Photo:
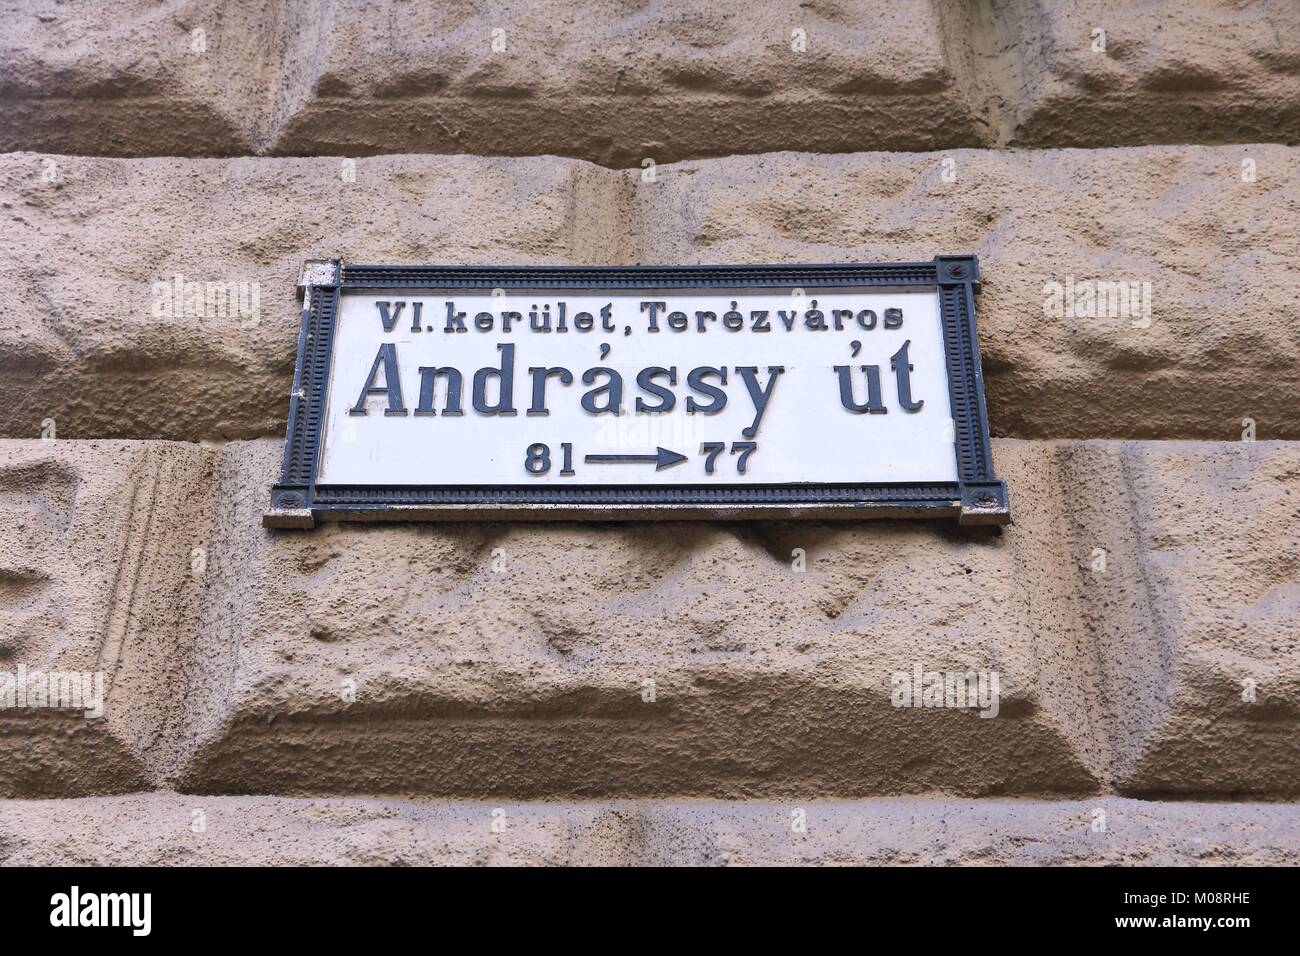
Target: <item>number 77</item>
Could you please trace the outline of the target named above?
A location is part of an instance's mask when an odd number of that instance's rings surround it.
[[[726,442],[703,442],[700,447],[701,453],[706,454],[705,467],[706,474],[714,474],[716,469],[716,457],[726,450]],[[747,441],[749,442],[733,442],[731,448],[731,454],[740,454],[737,464],[737,473],[745,475],[747,459],[757,448],[757,442]]]

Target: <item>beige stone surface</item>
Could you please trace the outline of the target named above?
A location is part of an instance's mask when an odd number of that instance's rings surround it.
[[[1295,142],[1300,138],[1300,20],[1292,0],[1261,0],[1245,3],[1228,0],[1035,0],[1029,3],[997,0],[969,5],[985,28],[972,34],[974,51],[993,97],[989,107],[999,127],[997,141],[1019,146],[1103,146],[1146,143]]]
[[[983,143],[981,121],[951,69],[940,13],[931,0],[895,0],[889,3],[822,2],[795,8],[738,1],[647,3],[642,0],[543,0],[531,3],[431,4],[416,8],[343,0],[321,7],[322,27],[309,67],[278,101],[272,152],[358,155],[399,152],[574,156],[608,166],[639,167],[644,162],[789,149],[833,152],[872,149],[926,149]]]
[[[251,151],[269,119],[270,89],[281,71],[281,58],[272,45],[280,4],[254,0],[183,0],[162,4],[145,0],[5,0],[0,6],[0,102],[0,150],[33,149],[89,155],[239,155]]]
[[[193,646],[199,658],[184,736],[190,751],[174,780],[187,791],[304,793],[345,792],[570,797],[629,795],[848,795],[943,790],[966,794],[1095,790],[1101,757],[1088,690],[1095,679],[1092,652],[1072,588],[1074,572],[1056,529],[1062,521],[1050,460],[1023,444],[1002,444],[997,464],[1013,483],[1018,520],[1014,534],[972,533],[934,522],[759,526],[736,524],[328,526],[306,534],[269,532],[258,525],[281,450],[275,442],[228,445],[221,458],[206,602]],[[1000,671],[999,718],[982,718],[973,710],[899,709],[891,704],[891,674],[923,670]],[[792,571],[793,549],[806,549],[807,572]]]
[[[1289,1],[1131,0],[873,0],[854,4],[832,0],[796,6],[693,0],[557,0],[408,3],[328,0],[283,4],[257,0],[185,0],[179,3],[8,0],[0,9],[7,27],[0,40],[0,149],[125,156],[170,155],[444,153],[571,156],[613,166],[790,149],[829,152],[997,146],[1108,146],[1151,143],[1297,141],[1300,131],[1300,26]],[[1093,50],[1095,29],[1106,30],[1105,50]]]
[[[1061,446],[1061,469],[1079,496],[1072,513],[1074,545],[1082,566],[1081,590],[1103,673],[1103,722],[1113,743],[1110,770],[1111,784],[1124,793],[1191,793],[1260,794],[1297,792],[1300,725],[1300,443],[1089,443]],[[1096,548],[1105,552],[1104,571],[1094,570]]]
[[[0,863],[8,865],[682,865],[705,866],[782,865],[1296,865],[1300,860],[1300,812],[1295,804],[1159,803],[1104,797],[1080,801],[966,800],[921,797],[854,801],[758,802],[617,801],[609,803],[396,802],[367,799],[312,799],[155,794],[60,801],[10,801],[0,817]],[[792,828],[796,811],[803,811],[803,833]]]
[[[171,781],[185,791],[294,793],[349,792],[531,797],[864,795],[934,791],[973,795],[1094,791],[1293,795],[1300,682],[1296,652],[1297,563],[1293,527],[1300,498],[1300,446],[1295,443],[998,443],[994,460],[1009,484],[1016,524],[978,533],[934,523],[326,526],[309,533],[270,532],[256,526],[280,452],[271,442],[227,446],[221,458],[210,570],[183,737],[188,750]],[[893,707],[891,674],[923,670],[997,670],[1001,685],[1001,714]],[[795,547],[808,553],[805,574],[790,567]],[[1093,570],[1096,548],[1107,552],[1105,571]],[[1254,680],[1254,700],[1242,700],[1246,678]]]
[[[827,151],[979,145],[983,122],[952,72],[941,14],[931,0],[896,0],[887,4],[823,3],[795,10],[725,0],[710,3],[573,0],[408,3],[325,0],[283,5],[256,0],[192,1],[160,8],[143,0],[105,4],[36,2],[7,3],[12,28],[0,46],[0,64],[14,108],[0,120],[0,148],[100,155],[161,155],[447,153],[571,156],[624,167],[689,157],[797,148]],[[194,30],[205,31],[198,50]]]
[[[1261,438],[1300,438],[1300,338],[1295,333],[1294,302],[1300,246],[1292,225],[1300,216],[1300,150],[1277,146],[827,156],[787,153],[660,166],[655,180],[556,158],[380,157],[356,161],[356,182],[343,182],[337,159],[113,160],[62,157],[58,183],[44,183],[40,156],[18,153],[0,158],[0,279],[10,293],[0,300],[0,435],[34,437],[47,417],[68,437],[243,438],[282,433],[299,320],[294,286],[302,259],[343,255],[357,262],[586,263],[901,261],[970,251],[980,255],[985,287],[977,304],[993,434],[1029,438],[1236,438],[1251,417]],[[1045,284],[1070,280],[1150,282],[1150,313],[1098,319],[1044,315]],[[179,274],[189,281],[257,283],[258,320],[237,316],[156,317],[156,289]],[[1242,156],[1257,159],[1257,181],[1240,180]],[[942,159],[953,158],[956,182],[943,180]]]
[[[0,670],[17,682],[22,667],[33,689],[49,686],[37,674],[92,675],[84,689],[103,692],[102,716],[87,717],[87,708],[37,706],[0,709],[0,796],[61,796],[120,792],[147,788],[159,768],[175,760],[175,725],[184,697],[177,678],[201,587],[192,570],[207,520],[204,504],[210,484],[211,455],[194,446],[150,443],[37,441],[0,441]]]
[[[1300,242],[1290,224],[1300,218],[1300,151],[1277,146],[1036,151],[955,151],[949,154],[818,156],[783,154],[680,164],[662,172],[658,182],[637,189],[637,261],[680,262],[906,261],[930,258],[940,249],[978,253],[984,285],[976,308],[992,434],[1028,438],[1238,438],[1246,417],[1255,421],[1259,438],[1300,438],[1300,344],[1293,300],[1300,273]],[[1074,314],[1047,315],[1048,283],[1149,282],[1149,309],[1091,318],[1078,300]],[[1257,159],[1257,181],[1242,182],[1239,165],[1244,155]],[[951,158],[955,182],[944,182],[943,160]]]
[[[220,439],[284,433],[301,311],[294,290],[303,260],[347,254],[355,261],[595,262],[611,255],[613,221],[620,207],[612,175],[587,164],[460,157],[394,157],[361,162],[356,183],[342,182],[338,160],[100,160],[61,156],[59,182],[43,183],[39,157],[23,153],[0,159],[0,278],[8,292],[0,308],[0,436],[35,437],[48,417],[63,437]],[[186,282],[231,284],[247,307],[243,313],[218,298],[197,317],[177,313],[173,289],[178,275]]]
[[[936,792],[967,796],[1088,793],[1295,797],[1299,692],[1295,521],[1300,493],[1300,442],[995,442],[995,461],[1009,483],[1017,523],[1000,531],[912,521],[844,524],[327,525],[310,532],[268,532],[258,520],[279,463],[275,440],[206,448],[186,444],[60,441],[0,442],[0,594],[4,601],[3,670],[104,672],[108,699],[102,720],[50,708],[0,711],[4,796],[81,796],[168,786],[194,793],[431,795],[505,800],[652,797],[817,799]],[[1001,697],[995,719],[966,710],[894,707],[891,676],[922,670],[998,671]],[[807,571],[792,569],[794,548],[807,551]]]
[[[0,575],[5,631],[2,670],[104,672],[108,704],[101,720],[52,708],[0,711],[3,792],[9,796],[82,795],[169,785],[196,792],[434,794],[471,797],[848,796],[936,791],[967,795],[1088,792],[1293,795],[1300,692],[1296,519],[1300,504],[1300,443],[995,442],[995,462],[1009,482],[1016,524],[1000,531],[937,523],[324,526],[311,532],[271,532],[259,526],[281,450],[273,440],[208,449],[187,444],[59,441],[0,442]],[[999,671],[1000,715],[981,719],[974,710],[898,709],[891,702],[891,675],[922,669]],[[794,548],[806,550],[807,571],[792,570]]]

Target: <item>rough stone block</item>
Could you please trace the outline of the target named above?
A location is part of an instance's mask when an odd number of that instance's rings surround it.
[[[198,664],[184,738],[192,749],[173,781],[186,791],[428,793],[453,796],[846,795],[942,790],[967,794],[1093,790],[1100,784],[1093,659],[1060,530],[1064,525],[1051,458],[1022,443],[1000,443],[996,453],[1019,510],[1007,534],[916,522],[827,525],[630,524],[373,526],[327,525],[308,533],[268,532],[258,522],[279,459],[278,442],[229,444],[221,457],[207,596],[194,645]],[[934,671],[998,671],[1001,702],[995,719],[976,710],[893,706],[893,674]],[[794,570],[795,548],[806,551],[806,572]]]
[[[0,4],[5,29],[0,35],[0,150],[41,150],[54,153],[124,156],[177,155],[238,155],[256,150],[269,118],[267,88],[276,84],[282,63],[265,36],[277,5],[253,0],[182,0],[162,5],[146,0],[71,0],[13,0]]]
[[[931,0],[902,0],[883,5],[828,4],[794,10],[731,0],[650,5],[584,0],[553,0],[523,4],[495,0],[472,8],[443,4],[376,8],[359,0],[346,0],[323,7],[320,45],[278,98],[273,152],[356,154],[411,152],[573,156],[609,166],[636,167],[686,158],[791,149],[832,152],[884,149],[929,149],[983,144],[981,121],[950,66],[941,17]]]
[[[1207,793],[1273,796],[1300,792],[1296,741],[1300,734],[1300,486],[1300,443],[1091,442],[1061,446],[1062,469],[1078,499],[1072,509],[1074,549],[1081,567],[1081,591],[1103,671],[1103,720],[1112,741],[1109,780],[1119,791],[1132,794]]]
[[[1225,0],[1160,0],[1139,3],[1128,0],[1039,0],[1033,3],[1000,2],[978,7],[992,30],[972,34],[993,96],[1001,142],[1027,146],[1111,146],[1155,143],[1296,142],[1300,139],[1300,19],[1291,0],[1266,0],[1246,4]]]
[[[0,441],[0,702],[0,796],[67,796],[121,792],[149,788],[159,768],[176,759],[174,724],[185,699],[178,678],[192,611],[197,608],[202,552],[210,453],[197,447],[161,443]]]

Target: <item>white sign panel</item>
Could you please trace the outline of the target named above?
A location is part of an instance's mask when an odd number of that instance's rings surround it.
[[[823,289],[810,295],[686,290],[662,295],[561,295],[539,291],[493,295],[356,295],[340,305],[318,481],[333,484],[473,485],[548,484],[681,484],[724,480],[739,483],[956,481],[954,438],[936,291],[858,293]],[[658,447],[672,454],[660,463]]]

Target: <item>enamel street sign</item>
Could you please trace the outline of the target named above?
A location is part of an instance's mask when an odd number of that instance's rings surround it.
[[[787,266],[583,267],[370,266],[308,262],[300,282],[304,305],[282,473],[264,523],[275,527],[309,527],[317,520],[534,518],[677,518],[955,516],[963,523],[1005,523],[1010,519],[1005,488],[992,469],[974,312],[979,266],[974,257],[939,257],[928,263]]]

